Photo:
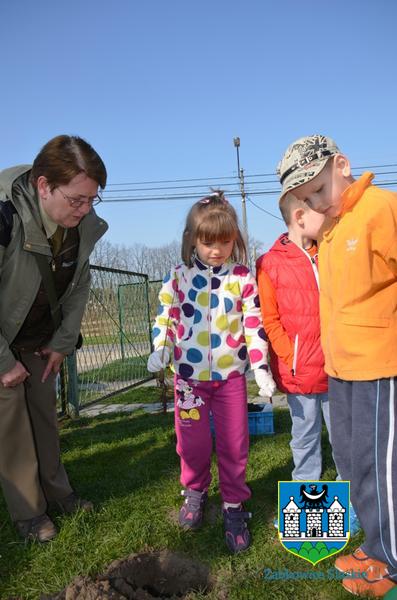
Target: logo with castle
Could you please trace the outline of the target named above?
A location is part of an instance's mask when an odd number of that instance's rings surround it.
[[[349,526],[349,498],[350,490],[348,481],[330,481],[326,482],[316,481],[303,482],[291,481],[280,482],[279,487],[278,501],[279,519],[279,539],[284,548],[295,555],[308,561],[314,565],[333,554],[341,551],[346,545],[350,537]]]

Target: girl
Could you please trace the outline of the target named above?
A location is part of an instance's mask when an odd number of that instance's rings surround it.
[[[210,413],[212,413],[215,427],[220,489],[223,502],[223,513],[227,546],[233,553],[245,550],[251,543],[246,521],[251,515],[243,509],[242,503],[251,496],[245,480],[249,444],[246,383],[245,374],[251,364],[261,395],[270,396],[275,392],[275,385],[267,366],[267,343],[262,323],[255,279],[243,263],[247,257],[245,245],[238,225],[236,212],[224,197],[223,192],[219,191],[195,203],[188,214],[182,240],[182,264],[172,269],[165,279],[159,296],[160,306],[153,331],[155,350],[148,359],[148,371],[155,372],[165,367],[169,361],[172,348],[175,375],[175,421],[177,440],[177,451],[181,460],[181,482],[184,487],[182,494],[185,498],[179,514],[179,524],[186,529],[196,529],[201,525],[204,505],[211,479],[212,437],[210,427]]]

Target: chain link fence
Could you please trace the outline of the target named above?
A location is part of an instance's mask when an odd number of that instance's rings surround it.
[[[84,342],[82,347],[65,361],[59,380],[59,389],[63,412],[73,412],[77,414],[80,407],[87,405],[145,382],[153,377],[146,369],[147,358],[152,348],[151,329],[157,307],[157,297],[161,282],[148,282],[148,275],[121,270],[91,265],[91,289],[81,328]]]

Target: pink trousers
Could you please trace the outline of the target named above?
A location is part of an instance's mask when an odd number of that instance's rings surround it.
[[[213,440],[210,428],[210,411],[213,416],[220,488],[222,498],[224,502],[237,503],[248,499],[252,493],[246,483],[246,467],[248,459],[249,441],[246,382],[245,375],[224,381],[200,381],[185,379],[176,374],[175,379],[175,423],[177,439],[177,452],[181,460],[181,482],[184,487],[206,492],[211,482],[211,459]]]

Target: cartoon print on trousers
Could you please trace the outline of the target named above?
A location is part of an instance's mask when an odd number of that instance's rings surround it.
[[[187,419],[200,420],[200,414],[197,408],[205,403],[200,396],[194,396],[193,389],[185,380],[177,379],[176,385],[177,399],[177,406],[180,408],[179,415],[181,419]]]

